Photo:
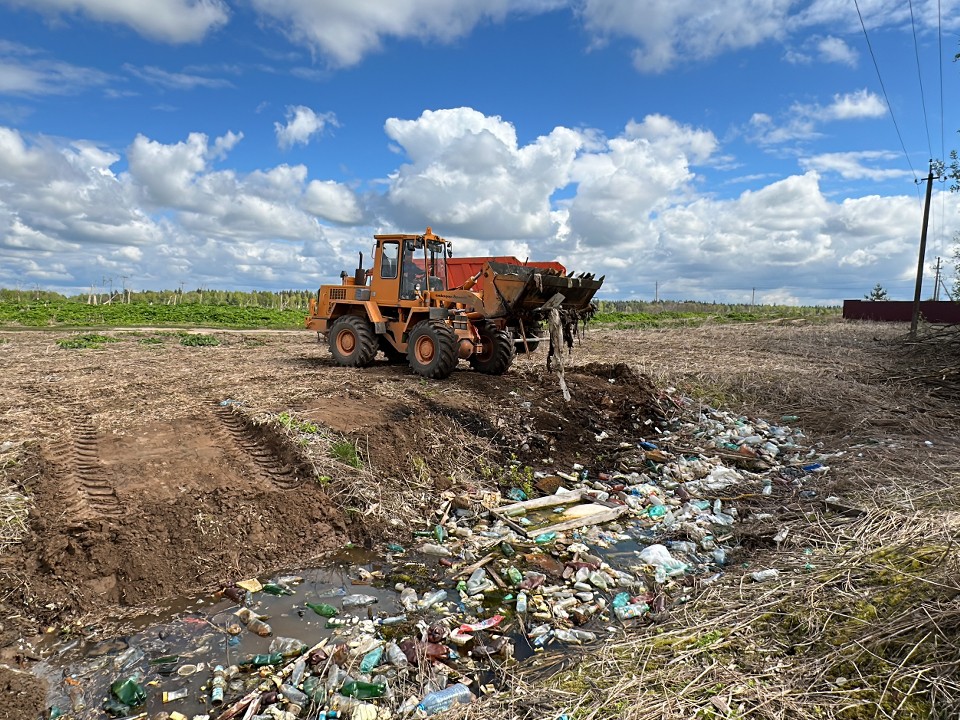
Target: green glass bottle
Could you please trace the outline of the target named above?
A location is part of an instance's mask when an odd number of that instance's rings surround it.
[[[324,603],[314,603],[306,602],[305,606],[312,610],[318,615],[327,618],[333,617],[339,614],[339,610],[331,605]]]
[[[140,673],[135,673],[127,678],[115,681],[111,686],[111,692],[115,698],[126,705],[133,707],[137,707],[143,704],[146,700],[147,695],[145,690],[140,684],[141,677]]]
[[[267,583],[262,586],[262,591],[272,595],[278,596],[291,595],[294,593],[288,588],[274,583]]]
[[[358,681],[351,681],[342,685],[339,691],[341,695],[361,699],[381,698],[385,693],[386,689],[386,685],[377,684]]]

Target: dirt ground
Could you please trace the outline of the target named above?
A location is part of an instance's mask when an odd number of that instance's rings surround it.
[[[429,382],[383,360],[364,370],[338,368],[311,332],[212,332],[222,343],[215,347],[182,346],[175,335],[152,331],[116,331],[102,349],[61,350],[56,344],[68,331],[0,333],[0,457],[5,483],[26,493],[33,503],[24,537],[1,550],[0,697],[16,698],[0,717],[33,717],[42,710],[42,686],[23,670],[33,661],[20,641],[50,631],[95,627],[148,609],[179,595],[214,590],[227,581],[305,564],[348,541],[363,544],[409,531],[409,523],[435,507],[441,494],[474,490],[509,477],[512,460],[541,469],[567,469],[576,461],[597,472],[616,464],[618,443],[652,436],[652,421],[671,409],[663,389],[673,386],[699,399],[756,417],[796,416],[811,441],[833,449],[866,446],[837,460],[827,489],[859,503],[897,502],[910,482],[927,482],[926,502],[941,504],[957,500],[958,441],[953,390],[936,381],[938,357],[903,343],[903,326],[803,322],[636,331],[591,329],[569,363],[566,377],[573,399],[564,402],[555,376],[545,373],[543,352],[521,357],[504,377],[473,373],[465,362],[447,381]],[[332,458],[331,449],[347,441],[358,450],[360,468]]]

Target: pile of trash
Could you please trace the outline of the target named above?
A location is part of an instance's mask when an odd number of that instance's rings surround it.
[[[502,690],[508,681],[503,669],[539,653],[569,652],[571,647],[607,641],[635,625],[659,621],[671,608],[694,599],[697,589],[721,579],[736,551],[735,525],[742,520],[774,517],[756,508],[774,508],[784,496],[817,493],[805,486],[810,477],[828,472],[827,455],[803,447],[804,435],[787,424],[799,418],[786,415],[776,424],[706,408],[689,399],[677,398],[678,419],[652,425],[653,437],[620,443],[607,468],[532,471],[525,485],[471,495],[448,492],[422,528],[388,544],[376,571],[357,565],[350,570],[353,585],[368,585],[372,595],[344,585],[310,589],[296,575],[241,581],[224,588],[217,612],[204,620],[216,631],[204,662],[184,664],[180,656],[147,657],[142,648],[112,665],[121,672],[97,712],[123,718],[163,704],[151,717],[183,720],[188,716],[165,708],[178,701],[200,708],[193,719],[284,720],[345,717],[362,720],[428,716]],[[252,636],[271,639],[267,651],[227,661],[225,650]],[[270,616],[278,610],[306,621],[299,636],[274,635]],[[76,717],[86,708],[82,693],[70,693]],[[758,583],[776,577],[776,568],[752,572]],[[196,673],[202,683],[163,690]],[[68,674],[66,682],[79,688],[83,677]],[[754,510],[742,512],[745,498]]]

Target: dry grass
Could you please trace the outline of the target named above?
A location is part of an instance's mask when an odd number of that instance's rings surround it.
[[[30,498],[22,491],[22,486],[11,479],[11,472],[23,461],[17,448],[11,448],[4,452],[0,452],[0,556],[12,545],[19,544],[28,532],[28,519],[31,508]]]
[[[955,336],[923,336],[918,343],[906,343],[902,326],[832,324],[794,327],[729,326],[684,330],[660,330],[621,336],[601,330],[603,346],[621,340],[619,354],[634,352],[637,364],[661,385],[673,385],[725,407],[775,419],[781,414],[797,415],[810,440],[836,453],[825,489],[869,510],[860,520],[818,514],[787,502],[769,535],[788,525],[787,541],[750,554],[750,568],[732,567],[721,582],[698,591],[659,623],[631,628],[572,663],[543,658],[486,716],[529,718],[563,714],[579,719],[661,720],[667,718],[953,718],[960,712],[960,560],[957,551],[960,481],[953,402],[957,392],[956,375],[944,371],[956,363]],[[748,571],[762,567],[778,567],[781,576],[774,583],[752,583]]]

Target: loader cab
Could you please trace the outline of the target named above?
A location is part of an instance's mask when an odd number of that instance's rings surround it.
[[[376,236],[374,252],[376,260],[371,280],[371,288],[381,304],[402,301],[420,304],[427,291],[444,290],[447,285],[447,259],[450,255],[450,244],[432,235],[417,236],[405,235]]]

